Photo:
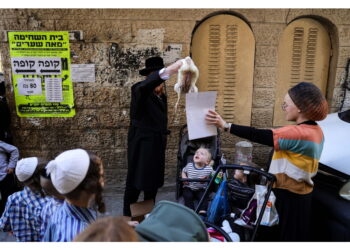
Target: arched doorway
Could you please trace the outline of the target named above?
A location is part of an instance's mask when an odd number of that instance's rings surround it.
[[[320,88],[324,94],[326,94],[330,60],[331,54],[331,41],[328,33],[326,29],[321,23],[314,19],[310,18],[302,18],[294,21],[288,25],[282,34],[279,42],[278,53],[276,96],[274,112],[273,126],[282,126],[288,124],[285,120],[284,114],[281,108],[284,96],[287,92],[289,88],[303,81],[312,82]]]
[[[241,18],[228,14],[219,14],[206,19],[197,26],[193,34],[191,46],[191,51],[192,57],[199,69],[200,73],[197,85],[200,91],[218,91],[216,109],[225,119],[243,125],[250,125],[251,121],[251,115],[255,47],[255,39],[249,26]]]

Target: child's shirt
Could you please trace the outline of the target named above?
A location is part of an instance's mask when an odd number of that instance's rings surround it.
[[[31,191],[29,187],[24,187],[24,189],[9,196],[6,205],[4,212],[0,220],[0,229],[6,232],[12,231],[17,240],[21,242],[36,241],[40,241],[40,224],[39,217],[43,206],[48,202],[48,198],[42,197],[40,193]]]
[[[45,233],[50,219],[56,210],[63,205],[64,200],[57,199],[53,197],[51,197],[49,201],[45,204],[41,212],[40,221],[41,219],[41,227],[40,238],[43,239]]]
[[[209,177],[212,172],[213,172],[213,168],[210,166],[208,166],[208,165],[202,168],[197,168],[193,162],[190,162],[184,167],[182,171],[186,174],[189,179],[194,179],[205,178]],[[184,184],[184,187],[188,187],[193,190],[205,189],[207,187],[207,183],[206,182],[200,183],[202,182],[189,182],[188,184]]]
[[[96,220],[97,214],[95,210],[88,208],[78,207],[68,203],[67,201],[64,201],[63,205],[57,209],[51,218],[49,222],[45,233],[42,241],[57,242],[68,242],[72,241],[78,234],[86,229],[90,224]]]

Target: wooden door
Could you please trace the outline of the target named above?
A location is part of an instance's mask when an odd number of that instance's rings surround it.
[[[274,111],[274,115],[273,126],[282,126],[290,123],[285,121],[285,115],[281,108],[285,94],[287,93],[288,89],[303,81],[308,82],[312,82],[320,88],[324,94],[326,93],[330,59],[331,53],[331,45],[330,38],[327,31],[322,24],[315,20],[310,18],[303,18],[295,21],[288,25],[280,38],[278,50],[277,73],[276,95]]]
[[[199,69],[199,78],[197,84],[199,91],[218,91],[216,109],[222,116],[225,120],[237,123],[243,125],[250,125],[251,120],[254,63],[255,41],[253,34],[249,26],[241,19],[235,16],[226,14],[221,14],[209,18],[202,22],[196,30],[193,35],[191,47],[192,58]]]

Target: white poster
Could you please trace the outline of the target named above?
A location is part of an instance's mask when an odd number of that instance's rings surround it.
[[[71,64],[72,80],[72,82],[95,82],[95,64]]]
[[[61,102],[63,101],[62,86],[62,78],[45,78],[45,83],[46,101],[49,102]]]
[[[217,93],[216,91],[207,91],[209,92],[204,92],[190,93],[186,94],[186,113],[188,132],[190,140],[212,136],[217,135],[217,130],[216,126],[212,125],[208,125],[206,121],[205,122],[205,117],[209,109],[215,110],[216,97]]]
[[[18,78],[17,80],[18,87],[18,95],[41,95],[42,93],[41,78]]]

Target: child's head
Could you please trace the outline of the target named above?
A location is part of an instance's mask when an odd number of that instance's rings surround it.
[[[236,169],[234,172],[234,178],[244,183],[248,182],[247,181],[247,175],[243,173],[245,172],[242,170]]]
[[[40,184],[45,194],[56,198],[57,199],[63,200],[64,198],[64,196],[59,193],[53,185],[50,177],[51,176],[46,173],[46,169],[45,168],[41,170],[40,177]]]
[[[137,242],[138,238],[137,234],[133,228],[129,225],[124,218],[120,217],[106,217],[99,219],[93,223],[81,233],[75,237],[74,241],[77,242]]]
[[[328,105],[326,100],[321,91],[317,86],[312,83],[305,82],[301,82],[296,85],[288,90],[288,93],[285,98],[289,99],[289,97],[298,109],[298,112],[303,114],[307,119],[314,121],[318,121],[322,120],[327,116],[328,110]],[[287,103],[286,107],[289,105]]]
[[[40,173],[45,167],[48,162],[46,159],[34,157],[30,157],[28,158],[24,158],[17,162],[16,168],[15,169],[15,173],[17,177],[21,184],[28,186],[31,190],[35,192],[40,192],[44,197],[40,183]]]
[[[193,160],[195,164],[204,165],[208,165],[210,163],[211,159],[211,155],[210,151],[206,148],[202,147],[200,147],[195,153]]]
[[[64,152],[57,156],[54,160],[50,161],[47,167],[47,173],[51,175],[51,179],[54,186],[60,194],[64,195],[69,200],[77,201],[84,195],[88,195],[90,199],[94,199],[98,207],[98,212],[105,212],[105,205],[102,199],[102,193],[104,184],[103,177],[103,167],[101,159],[97,156],[82,149],[72,149]]]

